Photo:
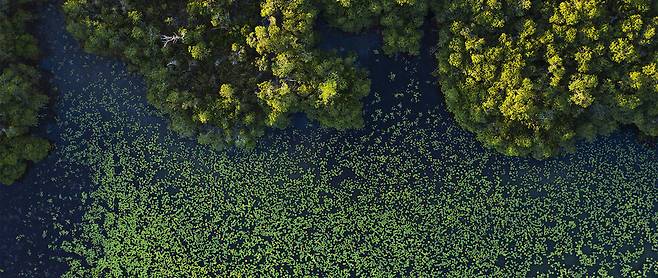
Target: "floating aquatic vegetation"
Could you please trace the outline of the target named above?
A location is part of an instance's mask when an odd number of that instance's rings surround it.
[[[414,90],[429,81],[398,78],[394,86],[405,92],[395,99],[394,89],[378,88],[365,106],[373,111],[362,131],[340,132],[306,125],[296,129],[270,131],[273,135],[250,152],[235,150],[217,151],[169,132],[159,113],[147,105],[142,93],[146,84],[128,73],[121,64],[82,53],[71,41],[58,39],[65,47],[47,61],[55,75],[52,82],[60,91],[57,125],[62,135],[57,144],[58,168],[66,164],[66,173],[43,182],[55,186],[87,168],[94,187],[85,192],[51,196],[54,203],[80,202],[81,207],[49,210],[57,231],[45,233],[70,268],[64,277],[141,276],[174,277],[255,276],[384,276],[388,275],[469,277],[474,276],[656,276],[658,153],[638,144],[628,135],[616,135],[579,146],[579,153],[544,161],[504,157],[495,152],[483,149],[473,136],[459,128],[439,104],[420,110],[427,96]],[[380,56],[383,61],[414,72],[419,59],[403,59],[396,64]],[[372,78],[386,81],[387,70]],[[81,220],[71,216],[78,210],[84,213]],[[414,95],[424,98],[414,105]]]
[[[377,110],[381,116],[369,118],[365,129],[358,132],[342,132],[313,128],[273,132],[272,139],[259,145],[252,152],[218,151],[189,142],[183,143],[160,122],[150,123],[149,118],[158,118],[133,92],[141,86],[115,87],[124,74],[119,72],[117,76],[98,76],[99,83],[67,96],[75,103],[63,121],[75,119],[79,124],[68,136],[71,160],[86,162],[94,171],[94,180],[98,187],[88,197],[85,216],[60,247],[70,255],[64,258],[71,268],[66,277],[110,275],[180,277],[289,275],[376,276],[385,274],[467,276],[565,275],[570,276],[597,275],[648,276],[656,274],[656,210],[658,170],[657,152],[632,143],[630,136],[603,138],[581,147],[581,152],[556,160],[539,161],[503,157],[492,151],[482,149],[474,138],[460,129],[438,108],[411,114],[406,107]],[[374,96],[369,106],[383,106]]]

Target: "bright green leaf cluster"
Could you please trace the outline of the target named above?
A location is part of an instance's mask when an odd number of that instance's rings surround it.
[[[658,26],[658,7],[650,0],[608,2],[597,0],[533,1],[528,0],[514,2],[463,0],[459,1],[444,1],[434,7],[441,29],[439,40],[437,71],[448,108],[463,127],[477,134],[478,139],[488,146],[508,155],[531,155],[537,158],[546,158],[574,148],[574,143],[580,138],[592,138],[600,134],[608,134],[621,125],[632,124],[647,136],[658,136],[658,38],[655,31]]]

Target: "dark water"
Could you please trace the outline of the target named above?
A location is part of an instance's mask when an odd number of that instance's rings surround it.
[[[40,128],[40,132],[53,144],[54,150],[46,159],[32,166],[24,178],[19,182],[0,191],[0,255],[0,277],[12,277],[19,273],[24,277],[57,277],[67,269],[66,265],[55,260],[56,256],[62,256],[48,246],[56,243],[62,238],[55,236],[54,223],[79,220],[81,216],[79,197],[81,192],[89,192],[93,187],[89,174],[89,169],[72,161],[62,161],[65,148],[72,143],[64,139],[76,124],[76,121],[60,121],[80,112],[71,110],[71,102],[95,91],[82,88],[93,86],[99,82],[97,73],[112,77],[118,72],[123,72],[121,78],[115,79],[113,84],[104,84],[115,88],[132,89],[136,87],[143,89],[138,92],[143,97],[145,88],[142,79],[135,75],[127,74],[126,65],[117,60],[85,53],[74,39],[66,32],[64,19],[60,10],[54,4],[43,7],[36,29],[36,33],[41,45],[42,55],[40,66],[50,86],[56,90],[48,92],[53,102]],[[164,122],[163,118],[155,116],[155,110],[153,115],[140,117],[144,123]],[[99,110],[99,116],[106,117],[109,115]],[[64,93],[75,97],[64,98]],[[83,68],[78,65],[89,66]],[[146,102],[145,96],[141,100]]]
[[[90,95],[102,92],[92,89],[102,87],[133,91],[136,98],[125,101],[134,101],[145,107],[144,82],[140,77],[129,73],[123,63],[115,59],[86,54],[66,31],[62,14],[55,6],[51,5],[43,10],[36,30],[44,53],[40,68],[48,74],[49,82],[56,90],[50,94],[54,101],[52,111],[42,126],[45,136],[56,146],[51,155],[43,161],[34,165],[23,180],[14,186],[2,188],[0,194],[0,277],[13,277],[19,275],[26,277],[57,277],[67,269],[65,264],[54,259],[63,255],[48,246],[58,244],[65,236],[55,236],[55,223],[74,223],[79,221],[82,215],[80,197],[83,192],[89,192],[94,189],[90,170],[72,160],[63,160],[64,153],[76,147],[69,138],[77,125],[74,114],[84,114],[71,103],[98,96]],[[431,74],[435,67],[435,60],[430,50],[434,43],[431,38],[434,31],[429,23],[425,29],[424,49],[419,57],[406,57],[402,55],[390,59],[377,51],[382,42],[380,36],[375,33],[360,35],[346,34],[321,25],[322,35],[320,47],[324,49],[335,49],[342,54],[355,53],[359,56],[358,64],[369,70],[372,81],[372,94],[365,99],[364,103],[372,103],[377,91],[382,100],[377,106],[370,105],[365,107],[366,116],[377,109],[388,110],[399,105],[421,111],[444,106],[435,78]],[[154,127],[155,135],[171,133],[166,128],[166,121],[151,107],[147,114],[130,110],[127,104],[122,112],[136,119],[142,124]],[[303,115],[294,115],[292,129],[318,128],[315,124],[307,122]],[[625,142],[633,135],[629,132],[620,132],[605,142],[609,144]],[[87,107],[104,120],[111,121],[114,114],[91,107]],[[505,165],[521,161],[539,165],[543,163],[520,158],[501,158]],[[417,96],[409,95],[398,99],[394,94],[403,91],[423,92]],[[196,144],[191,140],[181,139],[181,144],[191,145]],[[272,130],[272,134],[289,132],[289,130]],[[438,112],[448,118],[448,114],[443,108]],[[112,77],[104,81],[99,80],[98,76]],[[566,260],[569,264],[575,259],[569,256]],[[407,90],[410,84],[415,84],[413,90]],[[351,131],[356,135],[366,131]],[[537,196],[541,196],[543,192],[532,192]],[[263,138],[263,145],[267,145],[267,138]],[[480,147],[473,152],[485,151]],[[557,160],[571,159],[565,156]],[[473,137],[464,132],[464,137]]]

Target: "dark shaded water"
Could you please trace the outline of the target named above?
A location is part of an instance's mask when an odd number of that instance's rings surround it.
[[[55,148],[46,159],[32,166],[23,180],[0,191],[0,255],[0,277],[12,277],[19,273],[25,277],[57,277],[67,269],[65,264],[56,261],[55,257],[60,255],[48,246],[57,243],[59,238],[55,234],[54,223],[79,221],[82,215],[79,209],[81,204],[79,198],[81,192],[87,192],[94,188],[89,176],[90,170],[72,161],[63,161],[62,156],[71,143],[64,138],[76,125],[76,121],[61,121],[80,111],[72,111],[71,102],[95,91],[83,89],[95,86],[100,81],[95,73],[112,76],[122,72],[123,77],[115,80],[114,84],[104,84],[116,88],[133,89],[135,84],[145,90],[142,79],[135,75],[127,75],[126,66],[118,60],[85,53],[74,39],[66,32],[64,19],[60,10],[52,4],[43,7],[36,29],[37,36],[41,43],[42,57],[40,65],[49,84],[54,90],[50,92],[50,97],[54,100],[46,119],[43,120],[40,128]],[[143,123],[164,122],[163,118],[153,115],[142,117]],[[101,112],[100,117],[108,117]],[[78,65],[90,66],[83,68]]]
[[[122,90],[132,90],[141,106],[145,102],[143,81],[137,76],[128,73],[125,65],[115,59],[100,57],[83,52],[73,38],[65,32],[63,15],[52,5],[43,11],[37,30],[42,46],[44,58],[41,63],[41,68],[50,75],[50,83],[55,90],[51,95],[55,99],[51,117],[45,121],[42,127],[55,149],[47,159],[33,166],[22,182],[13,186],[0,189],[0,277],[12,277],[21,274],[25,277],[55,277],[66,271],[66,266],[54,259],[61,254],[48,246],[59,243],[63,236],[56,235],[54,226],[77,222],[81,218],[80,197],[82,193],[91,191],[94,187],[89,170],[72,160],[63,160],[64,153],[76,148],[68,138],[77,125],[74,115],[82,112],[71,106],[71,102],[83,100],[102,91],[93,88],[112,88],[105,91]],[[323,49],[336,49],[342,53],[355,52],[359,57],[359,64],[369,70],[372,81],[372,94],[366,98],[365,103],[372,103],[377,97],[382,99],[377,105],[366,106],[365,113],[369,115],[380,109],[385,111],[397,106],[408,107],[414,111],[424,111],[436,107],[444,106],[434,78],[431,74],[435,66],[434,58],[429,50],[434,45],[431,26],[426,28],[426,35],[423,43],[424,49],[420,57],[386,57],[377,50],[382,41],[377,34],[356,35],[346,34],[321,26],[323,36],[320,45]],[[144,114],[127,109],[122,112],[130,115],[144,125],[158,126],[157,132],[170,133],[165,127],[165,120],[153,109]],[[314,124],[308,125],[303,116],[295,116],[293,126],[298,129],[316,128]],[[627,132],[615,135],[607,144],[620,144],[633,135]],[[104,111],[93,111],[97,116],[110,121],[113,114]],[[524,161],[541,165],[545,163],[515,158],[499,158],[507,162]],[[272,130],[272,134],[289,132],[289,130]],[[181,144],[196,144],[191,140],[182,140]],[[98,75],[110,77],[107,81],[99,80]],[[406,93],[403,97],[395,97],[398,92]],[[448,113],[443,108],[440,112],[447,117]],[[485,151],[480,148],[472,151],[475,153]],[[367,131],[352,131],[353,135]],[[263,145],[267,145],[267,138],[263,138]],[[558,160],[572,159],[564,156]],[[534,192],[540,197],[542,192]],[[97,108],[87,107],[92,111]]]

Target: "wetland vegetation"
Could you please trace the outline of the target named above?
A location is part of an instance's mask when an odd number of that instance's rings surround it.
[[[29,161],[37,161],[15,185],[3,187],[0,226],[0,277],[145,277],[334,276],[650,277],[658,275],[658,149],[651,143],[658,130],[658,48],[654,33],[658,20],[658,5],[648,0],[493,1],[355,0],[350,1],[214,0],[162,1],[129,0],[4,1],[0,1],[4,27],[0,32],[2,69],[23,68],[2,76],[0,111],[17,111],[0,118],[0,124],[15,126],[20,111],[20,135],[0,137],[0,144],[31,146],[19,140],[31,140],[40,147],[0,148],[17,153],[0,161],[0,173],[25,169]],[[11,178],[0,182],[13,183],[21,174],[17,172]]]

